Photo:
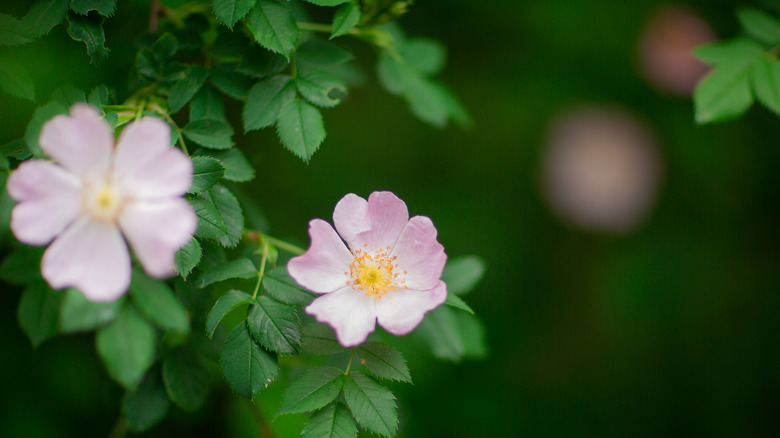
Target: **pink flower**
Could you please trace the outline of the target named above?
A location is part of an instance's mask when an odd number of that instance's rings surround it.
[[[170,147],[170,127],[161,120],[145,117],[125,127],[115,147],[113,132],[97,111],[84,103],[71,107],[70,116],[59,115],[48,121],[42,128],[39,141],[42,149],[53,161],[35,159],[22,163],[10,176],[7,184],[10,195],[19,202],[12,211],[11,229],[20,242],[37,246],[51,244],[45,252],[42,261],[42,276],[53,288],[76,287],[92,301],[112,301],[128,290],[131,276],[131,262],[127,242],[146,273],[158,279],[174,274],[174,255],[188,240],[197,227],[197,219],[191,207],[181,196],[189,189],[192,179],[192,162],[179,150]]]
[[[290,260],[287,267],[292,278],[305,288],[322,295],[306,307],[306,312],[315,316],[318,321],[329,324],[335,331],[339,342],[346,348],[363,342],[374,329],[377,322],[387,331],[396,335],[403,335],[410,332],[419,324],[426,313],[444,302],[447,295],[446,284],[439,280],[447,258],[442,245],[437,241],[437,231],[430,219],[424,216],[409,218],[406,204],[391,192],[373,192],[367,201],[353,194],[348,194],[337,203],[333,216],[336,230],[323,220],[317,219],[310,221],[309,230],[311,245],[306,253]]]

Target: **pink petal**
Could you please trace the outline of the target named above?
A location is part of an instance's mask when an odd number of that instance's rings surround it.
[[[312,242],[305,254],[292,258],[287,265],[288,273],[299,285],[316,293],[328,293],[344,287],[349,279],[348,273],[349,265],[353,262],[353,257],[333,228],[326,222],[320,219],[314,219],[309,222],[309,234]]]
[[[348,286],[337,291],[323,295],[313,301],[305,309],[307,313],[313,315],[319,322],[326,323],[333,328],[341,345],[345,347],[351,347],[362,343],[375,328],[376,320],[376,312],[374,308],[375,300],[361,292]]]
[[[183,245],[187,243],[197,227],[197,218],[191,206],[182,198],[174,198],[169,200],[157,202],[137,202],[126,205],[119,218],[119,224],[135,255],[147,273],[156,278],[166,278],[173,275],[175,266],[174,257],[176,253]]]
[[[144,198],[162,198],[182,195],[189,189],[192,181],[192,161],[184,155],[182,151],[172,148],[170,144],[171,134],[169,125],[161,120],[150,117],[145,117],[127,126],[119,137],[114,163],[116,171],[129,185],[129,189],[133,191],[136,196]]]
[[[395,335],[404,335],[410,333],[422,320],[426,312],[432,310],[440,305],[446,300],[447,294],[446,284],[439,280],[433,289],[423,291],[410,289],[394,291],[385,295],[375,303],[378,322],[384,329]]]
[[[70,116],[59,115],[46,122],[42,127],[39,140],[42,150],[67,169],[79,175],[104,171],[109,168],[111,156],[113,149],[113,134],[109,126],[95,109],[85,103],[77,103],[71,107]]]
[[[410,289],[427,290],[435,286],[440,279],[447,257],[441,244],[436,240],[437,231],[430,219],[424,216],[414,216],[405,226],[395,246],[392,250],[392,254],[398,257],[397,262],[399,266],[398,271],[407,271],[404,277],[406,281],[405,285]]]
[[[7,185],[10,196],[21,203],[13,207],[10,226],[17,239],[23,243],[40,246],[48,243],[76,218],[81,208],[81,202],[79,195],[80,181],[70,173],[53,163],[45,160],[30,160],[22,163],[8,178]]]
[[[131,263],[126,245],[117,227],[85,218],[80,218],[51,244],[44,254],[42,261],[42,275],[53,288],[76,287],[90,300],[95,301],[112,301],[121,296],[129,287],[131,272]]]
[[[352,249],[363,249],[373,252],[381,248],[394,245],[401,231],[409,218],[406,204],[391,192],[384,191],[382,192],[373,192],[369,197],[368,202],[353,194],[346,195],[336,206],[334,210],[334,224],[339,233]]]

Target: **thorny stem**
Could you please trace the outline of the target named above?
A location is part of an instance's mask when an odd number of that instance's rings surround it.
[[[262,253],[259,271],[258,274],[258,279],[251,299],[255,299],[258,293],[264,273],[267,260],[268,250],[268,244],[264,240],[262,248]]]
[[[348,363],[348,364],[344,373],[346,375],[348,375],[350,370],[351,366],[354,356],[355,352],[357,347],[353,347],[352,349]]]

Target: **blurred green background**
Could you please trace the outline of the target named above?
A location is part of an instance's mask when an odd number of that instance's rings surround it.
[[[339,107],[324,112],[328,138],[308,165],[282,148],[271,130],[238,136],[239,146],[257,165],[258,178],[245,187],[263,207],[273,235],[307,245],[306,224],[312,217],[330,218],[334,204],[349,191],[365,197],[375,190],[391,190],[407,202],[411,213],[431,216],[449,255],[479,254],[488,264],[487,274],[477,290],[465,297],[486,325],[491,354],[484,360],[453,364],[436,361],[413,348],[406,352],[415,385],[393,385],[399,397],[400,436],[410,437],[579,436],[778,436],[780,399],[780,256],[780,204],[780,119],[758,106],[738,121],[700,128],[694,124],[691,99],[659,93],[640,73],[639,38],[649,19],[665,2],[647,0],[594,2],[581,0],[515,1],[420,0],[401,21],[408,35],[439,38],[448,47],[448,64],[442,78],[460,97],[475,119],[472,130],[431,128],[411,117],[404,102],[380,90],[374,75],[374,52],[359,43],[350,43],[367,78]],[[543,197],[541,159],[553,119],[582,105],[617,107],[641,120],[654,137],[664,166],[657,196],[645,219],[628,233],[606,233],[581,229],[552,214]],[[4,284],[0,300],[0,436],[106,436],[116,420],[121,389],[109,380],[96,356],[91,335],[55,338],[34,351],[15,320],[20,292]],[[143,2],[120,1],[117,15],[105,24],[113,60],[98,68],[89,65],[83,46],[69,39],[61,26],[34,46],[24,48],[42,104],[54,88],[67,83],[87,90],[103,82],[122,91],[130,64],[131,36],[142,32],[148,16]],[[247,406],[231,396],[224,386],[215,388],[207,406],[196,416],[176,411],[148,436],[246,436]],[[722,39],[739,33],[734,13],[738,1],[697,0],[688,3]],[[3,94],[0,98],[0,144],[22,135],[34,105]],[[27,10],[26,2],[3,4],[3,11],[19,17]],[[228,115],[240,126],[240,107],[232,106]]]

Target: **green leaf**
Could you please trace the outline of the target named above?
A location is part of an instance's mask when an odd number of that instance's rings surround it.
[[[81,90],[69,85],[64,85],[57,88],[52,94],[51,101],[57,102],[68,108],[70,108],[73,104],[78,103],[86,102],[86,94]]]
[[[249,131],[263,128],[272,125],[277,121],[281,108],[289,102],[295,99],[295,89],[288,76],[280,75],[265,79],[257,83],[249,90],[246,103],[244,107],[243,118],[245,131]]]
[[[731,64],[742,64],[754,62],[765,54],[762,46],[754,41],[743,38],[737,38],[731,40],[703,45],[698,47],[694,50],[694,54],[700,59],[705,62],[712,65]]]
[[[354,420],[346,407],[342,404],[337,402],[329,405],[323,409],[313,414],[305,425],[300,438],[357,438],[357,428]]]
[[[0,147],[0,155],[7,157],[12,157],[18,160],[24,160],[32,156],[32,154],[29,150],[26,143],[24,138],[19,138],[9,142],[5,144]],[[10,223],[10,217],[9,220]]]
[[[415,38],[405,43],[402,48],[402,55],[412,68],[425,75],[434,75],[441,72],[446,63],[446,48],[439,42],[431,39],[421,38]]]
[[[336,6],[345,3],[349,2],[351,0],[305,0],[310,3],[321,6]]]
[[[257,300],[257,304],[252,307],[247,318],[247,325],[252,335],[257,342],[264,347],[279,354],[297,354],[301,348],[301,325],[297,313],[294,308],[265,296],[259,296]]]
[[[271,383],[278,373],[279,369],[277,361],[260,347],[252,338],[246,324],[239,324],[230,334],[223,347],[220,357],[220,361],[223,373],[230,387],[238,394],[247,398],[251,398]]]
[[[220,161],[225,168],[224,177],[227,180],[237,182],[246,182],[254,179],[255,175],[254,169],[244,154],[235,148],[224,150],[214,150],[208,152],[209,156],[213,157]]]
[[[137,386],[146,371],[154,361],[156,343],[154,328],[130,305],[125,305],[117,318],[109,325],[100,329],[96,336],[96,341],[98,353],[107,368],[110,375],[128,390]]]
[[[246,258],[237,259],[207,270],[200,275],[196,284],[198,288],[203,288],[213,283],[235,278],[241,278],[246,279],[257,278],[258,274],[258,270],[250,260]]]
[[[189,318],[186,311],[176,298],[172,290],[163,282],[149,277],[139,268],[134,267],[129,292],[134,302],[141,312],[159,327],[165,330],[171,330],[186,334],[189,330]]]
[[[206,322],[206,333],[210,339],[213,335],[215,330],[221,320],[229,313],[241,305],[253,302],[253,301],[250,295],[242,291],[236,290],[231,290],[218,299],[209,313]]]
[[[94,10],[104,17],[108,17],[114,14],[116,10],[116,0],[71,0],[70,5],[70,9],[81,15],[87,15],[90,11]]]
[[[763,11],[753,8],[741,8],[737,10],[737,17],[743,30],[749,35],[757,40],[769,45],[774,46],[780,43],[780,21]]]
[[[217,237],[217,242],[224,247],[233,247],[237,246],[241,239],[244,229],[244,219],[241,207],[236,197],[226,188],[218,184],[208,192],[212,198],[221,217],[226,227],[227,235]]]
[[[371,432],[387,437],[394,437],[397,429],[398,422],[396,410],[395,397],[390,391],[361,372],[351,372],[345,380],[344,389],[345,400],[354,417],[359,424]]]
[[[453,307],[463,310],[471,314],[474,314],[474,311],[459,297],[453,293],[448,291],[447,299],[444,304]]]
[[[283,398],[278,415],[294,413],[310,412],[324,407],[336,399],[341,391],[346,375],[336,367],[320,367],[312,370],[303,375],[290,385]]]
[[[277,132],[286,148],[305,161],[309,161],[324,139],[326,134],[321,113],[318,109],[301,99],[294,98],[281,108],[277,125]]]
[[[224,94],[234,99],[242,101],[246,99],[248,91],[251,86],[252,80],[241,74],[236,71],[237,65],[232,65],[222,64],[214,67],[211,71],[211,83],[220,91]]]
[[[16,18],[9,15],[0,13],[0,46],[12,46],[24,44],[31,42],[34,38],[33,32],[21,21]]]
[[[350,2],[343,5],[338,8],[334,16],[332,25],[333,29],[330,38],[334,38],[346,34],[357,25],[361,18],[360,7],[354,2]]]
[[[301,65],[314,67],[325,68],[331,67],[345,63],[353,58],[351,53],[337,44],[324,40],[312,38],[304,42],[296,49],[295,56],[296,62]]]
[[[62,293],[51,289],[48,285],[40,281],[35,281],[25,288],[20,300],[17,315],[18,321],[22,329],[30,340],[35,349],[42,343],[56,334],[60,302],[62,298]]]
[[[215,14],[221,23],[232,29],[236,22],[243,17],[254,7],[256,0],[212,0],[212,6]]]
[[[192,236],[189,241],[181,248],[176,253],[174,258],[176,271],[182,278],[186,280],[187,276],[191,273],[195,266],[200,262],[202,255],[202,250],[199,242]]]
[[[195,197],[188,200],[195,211],[198,218],[198,226],[195,233],[195,237],[206,239],[215,239],[221,236],[227,235],[227,228],[209,192],[204,192]]]
[[[149,370],[142,381],[134,391],[127,391],[122,399],[121,407],[122,413],[128,424],[128,428],[135,432],[142,432],[151,428],[157,424],[167,415],[170,405],[169,399],[164,389],[160,374],[159,368],[156,367]]]
[[[198,65],[192,65],[188,68],[186,76],[175,84],[171,89],[168,103],[172,115],[181,110],[196,94],[200,90],[208,76],[208,72],[202,67]]]
[[[303,326],[302,348],[304,352],[313,354],[326,355],[330,355],[343,352],[344,348],[338,342],[332,329],[328,326],[324,324],[315,323]]]
[[[223,98],[214,90],[210,87],[204,87],[194,95],[190,104],[190,121],[204,119],[221,120],[225,120],[225,110]]]
[[[751,78],[753,87],[757,100],[777,115],[780,115],[780,62],[775,58],[764,58],[753,67]]]
[[[303,72],[296,78],[295,82],[298,90],[303,97],[313,104],[323,107],[332,107],[340,103],[340,99],[330,97],[330,93],[335,90],[346,92],[346,85],[339,79],[333,75],[319,71],[311,71],[309,72]]]
[[[288,274],[286,267],[278,267],[266,273],[262,280],[262,284],[265,290],[269,294],[275,299],[287,304],[303,306],[307,305],[315,298],[313,294],[300,287]]]
[[[59,324],[60,331],[64,333],[68,333],[93,330],[103,326],[115,320],[120,311],[126,298],[121,297],[117,300],[110,302],[94,302],[86,299],[82,293],[76,289],[71,288],[65,291],[60,313]]]
[[[447,285],[447,291],[459,295],[465,294],[473,289],[483,277],[485,270],[485,265],[483,260],[476,256],[462,256],[454,258],[448,260],[442,274],[441,278]]]
[[[750,88],[750,78],[753,68],[753,64],[733,65],[723,64],[708,74],[697,86],[694,92],[695,116],[698,123],[702,124],[715,122],[734,118],[746,112],[753,102],[753,95]]]
[[[193,170],[192,185],[188,192],[196,194],[207,191],[213,187],[225,174],[226,169],[220,161],[214,158],[203,156],[192,156]]]
[[[386,344],[372,341],[363,343],[357,350],[358,356],[362,359],[361,363],[365,365],[371,373],[380,378],[411,383],[411,377],[406,362],[400,352]]]
[[[96,21],[85,16],[74,14],[68,14],[69,27],[67,32],[73,39],[84,43],[92,62],[98,64],[108,57],[109,50],[105,47],[105,35],[102,27],[104,19]]]
[[[228,123],[223,120],[213,119],[197,119],[190,122],[183,128],[182,133],[189,139],[205,147],[219,149],[226,149],[233,146],[233,142],[231,139],[233,132],[232,128]]]
[[[103,112],[103,106],[110,104],[110,92],[108,88],[104,85],[100,85],[92,89],[89,96],[88,102],[93,106],[99,110]]]
[[[209,389],[209,373],[201,354],[189,348],[181,347],[169,352],[163,357],[162,366],[162,374],[168,396],[177,406],[186,411],[191,412],[196,411],[205,404]]]
[[[41,259],[44,252],[45,248],[23,245],[19,245],[10,254],[5,257],[0,265],[0,279],[8,283],[16,285],[24,285],[35,279],[42,279],[41,274]]]
[[[23,25],[30,29],[34,37],[40,37],[46,34],[55,26],[59,24],[65,19],[69,6],[69,0],[38,0],[21,20]]]
[[[295,49],[299,38],[297,23],[290,9],[285,5],[273,0],[257,0],[257,6],[249,13],[247,23],[256,41],[265,48],[283,55],[288,59]]]
[[[54,102],[50,102],[37,108],[34,113],[25,133],[25,140],[30,152],[32,152],[34,156],[39,157],[42,155],[42,151],[38,142],[41,128],[45,122],[57,115],[64,114],[68,114],[68,108],[60,103]]]
[[[440,307],[427,314],[425,318],[414,332],[420,342],[428,347],[434,356],[443,359],[457,362],[467,357],[480,358],[486,355],[487,351],[484,328],[476,316],[444,306]]]

